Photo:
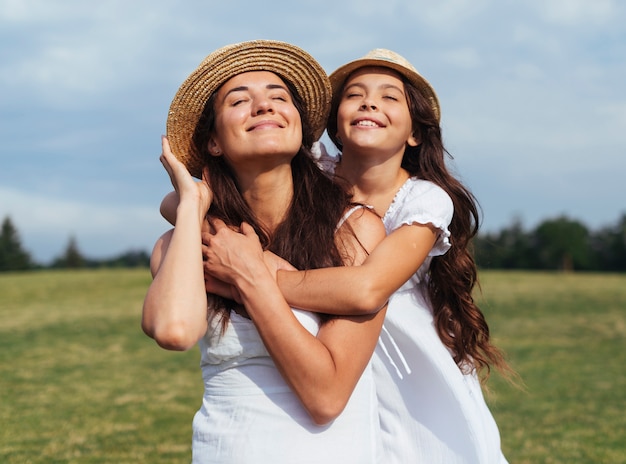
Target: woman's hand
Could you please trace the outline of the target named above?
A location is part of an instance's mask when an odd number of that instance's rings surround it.
[[[253,281],[256,275],[269,272],[264,260],[263,250],[258,237],[253,228],[248,223],[242,223],[241,232],[234,231],[219,219],[210,219],[212,230],[203,232],[203,246],[204,268],[205,273],[225,283],[236,286],[241,279]]]
[[[203,168],[202,182],[195,181],[183,163],[178,160],[171,150],[167,137],[162,136],[162,152],[160,160],[168,174],[172,184],[180,200],[179,205],[184,202],[197,201],[200,212],[204,215],[208,210],[212,202],[213,194],[208,183],[208,167]]]

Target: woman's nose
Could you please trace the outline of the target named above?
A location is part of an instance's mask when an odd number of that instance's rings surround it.
[[[269,112],[274,112],[272,102],[269,98],[260,98],[255,101],[254,109],[253,111],[255,115],[262,114]]]

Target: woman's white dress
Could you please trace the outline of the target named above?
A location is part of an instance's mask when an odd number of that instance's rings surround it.
[[[387,235],[404,225],[419,224],[431,224],[439,229],[439,237],[428,257],[412,278],[391,296],[381,334],[372,360],[378,400],[384,459],[385,464],[425,463],[430,464],[503,464],[507,462],[501,451],[499,430],[492,415],[485,402],[480,384],[475,373],[463,374],[436,332],[425,281],[432,257],[444,254],[450,247],[450,233],[448,229],[453,213],[453,203],[445,191],[431,182],[410,177],[397,192],[383,219]],[[320,143],[317,147],[318,166],[333,175],[337,159],[326,152]]]
[[[343,413],[328,426],[316,426],[279,373],[251,320],[231,311],[230,319],[223,334],[220,316],[210,317],[208,333],[200,340],[201,366],[205,389],[201,408],[194,416],[192,450],[194,464],[300,464],[365,464],[386,462],[380,459],[381,448],[376,393],[370,366],[366,369]],[[320,325],[318,316],[312,313],[294,310],[297,318],[309,332],[316,334]]]

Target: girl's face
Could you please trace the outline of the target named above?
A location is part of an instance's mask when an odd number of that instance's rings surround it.
[[[264,71],[241,73],[226,81],[217,92],[214,108],[215,114],[215,131],[209,142],[209,152],[215,155],[224,155],[233,167],[249,162],[260,163],[283,158],[290,160],[298,151],[302,143],[302,125],[300,115],[293,102],[292,97],[284,82],[275,73]]]
[[[344,152],[348,150],[359,150],[372,149],[404,153],[406,143],[415,146],[419,144],[412,134],[412,123],[403,82],[398,74],[388,68],[380,67],[364,67],[351,74],[345,83],[338,109],[337,118],[337,134],[342,143]]]

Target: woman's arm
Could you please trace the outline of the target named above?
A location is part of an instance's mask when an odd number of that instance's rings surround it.
[[[345,407],[374,350],[385,314],[385,309],[371,315],[334,318],[322,325],[316,337],[308,332],[296,318],[277,285],[273,274],[264,263],[263,254],[258,238],[250,226],[242,224],[242,234],[235,233],[219,222],[214,222],[216,234],[211,237],[207,251],[208,267],[219,278],[237,287],[246,310],[254,322],[279,371],[299,398],[315,422],[321,424],[326,423],[335,418]],[[353,214],[348,220],[360,242],[347,242],[346,235],[341,243],[345,245],[349,261],[359,264],[366,254],[361,247],[371,251],[384,237],[385,233],[380,219],[368,210]]]
[[[160,206],[160,212],[164,219],[165,219],[172,225],[176,225],[176,214],[177,208],[179,204],[179,197],[177,191],[172,191],[167,194],[163,199]]]
[[[161,237],[156,244],[151,257],[151,270],[154,278],[148,290],[144,301],[142,317],[142,327],[144,332],[164,348],[174,350],[186,350],[194,346],[206,331],[207,323],[207,300],[204,283],[200,230],[211,201],[212,195],[206,182],[195,182],[182,163],[177,160],[171,152],[167,139],[163,137],[163,150],[161,160],[171,179],[180,197],[180,202],[177,207],[177,223],[175,228]]]
[[[376,312],[386,303],[390,296],[414,274],[427,257],[437,238],[437,229],[429,225],[404,225],[387,236],[374,250],[360,266],[340,267],[317,269],[304,272],[279,270],[277,274],[277,282],[287,302],[292,306],[318,312],[334,314],[364,314]]]

